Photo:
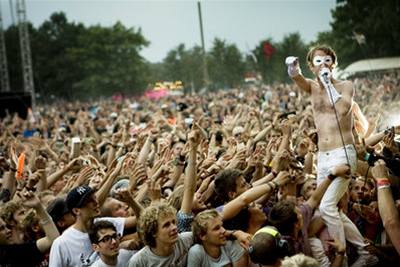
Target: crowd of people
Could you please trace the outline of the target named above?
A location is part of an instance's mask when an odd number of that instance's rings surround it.
[[[314,80],[302,77],[298,58],[287,58],[288,72],[294,83],[267,85],[241,90],[237,89],[162,98],[157,101],[141,98],[84,102],[63,102],[39,106],[24,120],[13,113],[2,119],[0,125],[0,266],[48,266],[52,267],[87,266],[326,266],[395,266],[400,256],[400,158],[399,125],[392,124],[394,116],[389,112],[400,111],[399,72],[345,81],[335,79],[329,75],[336,62],[336,55],[328,46],[311,49],[306,63],[316,76]]]

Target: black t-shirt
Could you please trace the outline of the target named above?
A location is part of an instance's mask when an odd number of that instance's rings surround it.
[[[28,243],[22,244],[0,245],[0,267],[33,267],[38,265],[43,259],[43,255],[38,249],[35,241]]]

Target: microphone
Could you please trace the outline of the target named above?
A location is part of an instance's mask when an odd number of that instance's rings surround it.
[[[322,80],[327,84],[331,83],[330,82],[329,78],[330,70],[328,68],[324,68],[320,70],[320,77],[322,77]]]
[[[329,97],[330,95],[329,99],[332,105],[338,101],[342,96],[336,89],[333,85],[330,80],[331,74],[330,70],[327,68],[322,68],[319,73],[319,76],[322,83],[328,94]]]

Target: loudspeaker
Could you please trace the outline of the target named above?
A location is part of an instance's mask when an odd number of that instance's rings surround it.
[[[31,94],[28,92],[0,92],[0,118],[4,118],[6,116],[7,112],[10,114],[17,112],[20,117],[24,119],[26,119],[28,112],[28,108],[31,108],[32,106]]]

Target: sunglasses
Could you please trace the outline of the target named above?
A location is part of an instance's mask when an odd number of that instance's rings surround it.
[[[333,64],[333,60],[331,56],[315,56],[313,59],[313,65],[316,66],[321,66],[319,65],[325,64],[329,66]]]
[[[117,241],[120,239],[120,235],[116,233],[112,234],[114,235],[107,235],[97,241],[100,242],[98,243],[102,242],[109,243],[113,238],[116,242]]]

